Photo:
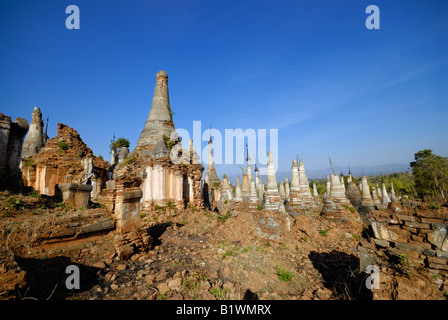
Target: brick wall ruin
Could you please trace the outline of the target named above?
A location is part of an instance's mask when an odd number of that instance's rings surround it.
[[[108,178],[108,172],[110,167],[109,163],[98,157],[94,156],[92,151],[82,140],[77,131],[64,124],[58,123],[58,132],[57,136],[49,140],[41,150],[36,154],[23,160],[22,176],[24,184],[37,190],[42,194],[53,196],[57,193],[57,185],[61,183],[88,184],[92,184],[92,199],[96,199],[103,189]]]
[[[18,190],[23,186],[20,177],[21,174],[20,167],[22,148],[25,136],[29,128],[29,124],[27,120],[20,117],[18,117],[13,123],[10,117],[0,113],[0,189]]]
[[[423,205],[415,207],[410,212],[397,205],[390,203],[387,209],[382,211],[376,210],[370,212],[368,216],[371,227],[371,235],[361,239],[359,247],[360,265],[360,271],[364,271],[368,265],[377,265],[380,269],[380,289],[372,290],[374,299],[436,299],[443,298],[441,292],[448,287],[448,212],[444,210],[425,210]],[[412,288],[416,281],[423,287],[414,292]],[[427,279],[431,279],[431,283],[426,283]]]

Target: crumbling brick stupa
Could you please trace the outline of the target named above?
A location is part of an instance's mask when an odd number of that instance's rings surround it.
[[[22,173],[22,178],[25,186],[31,187],[36,190],[41,194],[51,196],[55,196],[63,191],[57,186],[60,184],[72,184],[69,188],[78,188],[79,185],[85,185],[85,192],[90,190],[92,199],[95,200],[104,188],[108,179],[108,173],[110,164],[99,157],[94,156],[92,151],[82,140],[78,132],[72,128],[62,123],[57,123],[57,136],[49,140],[38,152],[27,158],[23,158]],[[66,185],[60,186],[65,189]]]

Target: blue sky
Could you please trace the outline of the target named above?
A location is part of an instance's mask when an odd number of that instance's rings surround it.
[[[211,126],[224,133],[224,129],[278,129],[279,143],[278,171],[288,171],[297,153],[308,169],[329,168],[328,156],[340,166],[377,165],[388,163],[409,163],[418,150],[430,148],[439,155],[448,156],[448,2],[435,0],[403,1],[358,0],[256,1],[189,1],[60,0],[48,1],[0,0],[0,112],[15,118],[20,116],[30,120],[34,106],[40,106],[44,118],[50,116],[49,137],[56,136],[56,123],[62,122],[76,129],[93,152],[109,160],[108,146],[113,135],[128,138],[134,149],[150,109],[157,71],[166,70],[169,77],[170,100],[176,127],[192,131],[194,121],[201,121],[203,131]],[[367,30],[365,8],[372,3],[380,8],[380,30]],[[80,30],[67,30],[65,7],[72,4],[80,8]],[[226,172],[239,172],[238,165],[217,167],[219,176]]]

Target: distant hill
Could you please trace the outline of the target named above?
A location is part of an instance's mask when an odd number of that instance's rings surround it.
[[[399,172],[403,172],[410,171],[409,164],[387,164],[375,166],[364,166],[350,167],[351,172],[354,177],[359,177],[363,175],[370,176],[378,175],[385,174],[383,175]],[[305,169],[308,179],[325,179],[327,174],[330,175],[332,172],[330,167],[323,169],[307,169],[305,163]],[[241,171],[239,168],[233,172],[228,172],[231,170],[224,171],[230,179],[232,184],[236,184],[236,176],[238,174],[241,180]],[[279,170],[276,174],[277,181],[284,181],[286,178],[291,179],[291,171],[285,172],[287,171],[280,172]],[[344,175],[348,175],[348,167],[335,166],[335,173],[340,175],[341,171]],[[222,176],[223,168],[217,168],[218,175],[222,180]],[[266,176],[261,176],[263,182],[266,183]]]
[[[398,164],[387,164],[375,166],[366,166],[350,167],[351,172],[354,177],[365,175],[368,176],[394,173],[399,172],[405,172],[410,170],[409,164]],[[329,175],[332,174],[331,168],[321,169],[314,169],[307,170],[305,164],[305,169],[308,179],[325,179],[327,174]],[[277,172],[276,176],[278,181],[285,180],[285,178],[291,179],[291,172]],[[334,170],[336,174],[340,175],[341,171],[344,175],[348,175],[348,167],[335,166]]]

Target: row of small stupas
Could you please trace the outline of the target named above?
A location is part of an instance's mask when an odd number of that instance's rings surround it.
[[[391,182],[391,193],[390,197],[383,182],[382,189],[369,186],[366,176],[362,176],[360,185],[354,182],[350,171],[346,184],[342,173],[340,177],[335,174],[327,176],[326,191],[324,195],[318,195],[316,183],[313,182],[311,189],[306,175],[303,161],[294,160],[291,169],[291,181],[286,180],[278,183],[276,178],[272,152],[268,152],[267,175],[267,185],[263,183],[258,174],[257,164],[252,175],[251,160],[247,154],[247,168],[241,179],[237,175],[235,190],[232,186],[228,177],[224,175],[221,183],[216,173],[213,161],[212,141],[210,141],[208,169],[205,175],[205,182],[209,184],[213,190],[215,202],[225,202],[246,203],[252,208],[275,210],[283,212],[289,212],[293,214],[301,211],[320,210],[324,215],[335,216],[340,215],[356,217],[355,210],[363,217],[372,210],[387,207],[390,202],[397,202],[393,184]]]

